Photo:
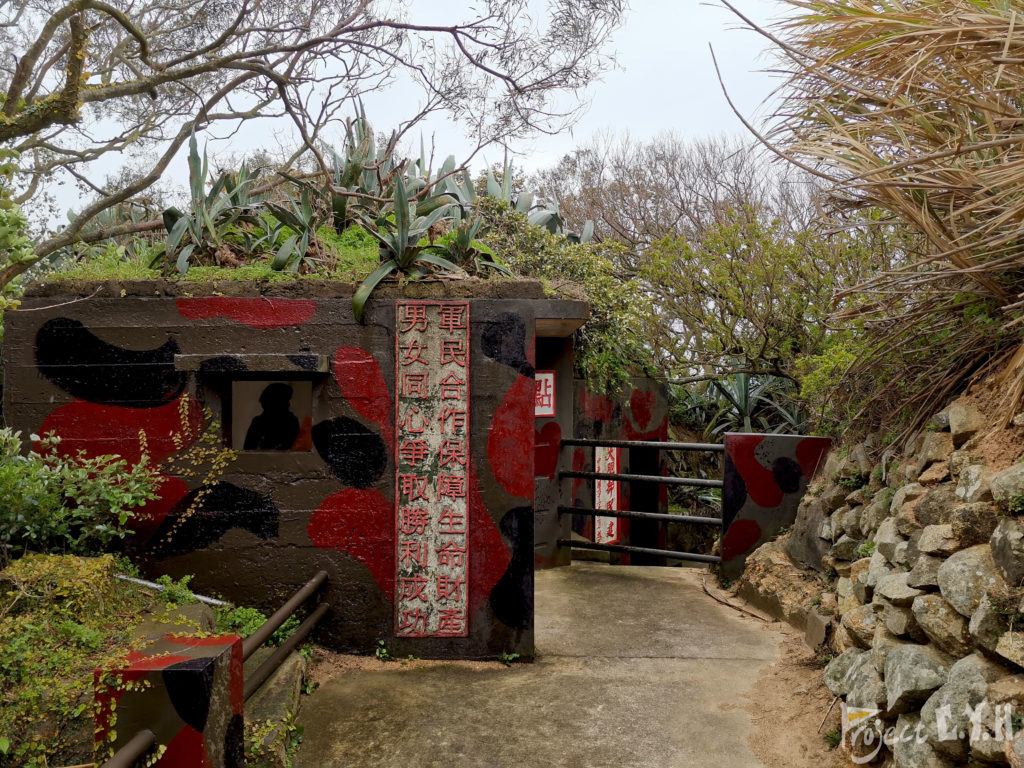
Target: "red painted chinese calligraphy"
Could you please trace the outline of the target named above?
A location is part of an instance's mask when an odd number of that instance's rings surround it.
[[[467,302],[423,302],[397,302],[395,358],[396,382],[396,527],[395,634],[404,637],[466,637],[469,629],[469,425],[469,307]]]
[[[595,480],[595,508],[599,509],[614,510],[619,509],[619,484],[617,480]],[[609,544],[616,544],[620,541],[619,526],[619,518],[611,517],[595,517],[594,539],[596,543]],[[617,474],[621,472],[620,461],[620,449],[611,447],[596,447],[595,452],[595,472],[611,474]]]

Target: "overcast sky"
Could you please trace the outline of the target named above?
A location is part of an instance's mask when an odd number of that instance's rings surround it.
[[[728,90],[740,111],[754,122],[771,112],[770,95],[778,81],[763,71],[771,65],[763,37],[745,28],[737,17],[714,0],[629,0],[631,6],[624,24],[616,33],[611,46],[619,65],[588,89],[589,108],[572,131],[554,136],[541,136],[512,146],[514,165],[521,171],[529,172],[554,165],[559,159],[600,132],[628,133],[642,140],[671,130],[686,138],[733,135],[749,138],[749,134],[730,110],[717,81],[709,47],[713,46]],[[274,125],[265,121],[236,131],[214,127],[200,137],[212,158],[234,158],[278,144],[293,148],[295,136],[279,134]],[[387,91],[366,97],[367,114],[377,132],[389,132],[415,113],[413,106],[421,95],[414,87],[400,84]],[[435,166],[451,153],[462,163],[474,147],[449,119],[438,117],[424,123],[421,132],[427,146],[436,146]],[[435,24],[446,15],[464,16],[467,0],[413,0],[409,5],[413,19],[426,12]],[[787,5],[781,0],[731,0],[736,7],[760,25],[776,20]],[[162,187],[183,195],[187,189],[187,148],[183,148],[168,169]],[[473,172],[503,161],[504,149],[496,146],[482,151],[468,165]],[[68,208],[79,208],[82,199],[71,185],[56,189],[59,205]],[[103,175],[115,172],[109,156],[96,171]],[[414,127],[407,146],[417,152],[420,133]],[[532,0],[542,7],[546,0]]]
[[[764,72],[771,64],[765,53],[765,40],[759,35],[743,28],[740,20],[720,4],[695,0],[633,0],[624,26],[616,33],[612,47],[618,59],[618,69],[610,72],[590,88],[590,109],[570,133],[541,137],[515,145],[517,167],[528,171],[552,165],[562,156],[600,131],[629,132],[637,138],[647,138],[669,130],[691,138],[725,134],[749,136],[726,102],[716,77],[709,46],[713,46],[732,99],[747,117],[756,117],[764,111],[761,106],[777,85],[777,80]],[[367,113],[377,130],[387,131],[408,115],[408,101],[389,93],[367,100]],[[455,154],[461,160],[471,145],[446,120],[438,119],[423,128],[428,145],[432,135],[439,155]],[[778,0],[734,0],[735,7],[761,25],[776,20],[785,6]],[[502,161],[503,149],[486,149],[470,166],[476,168]]]

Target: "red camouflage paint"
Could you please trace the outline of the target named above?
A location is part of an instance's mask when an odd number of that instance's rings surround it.
[[[179,314],[188,319],[199,320],[223,317],[255,329],[267,329],[301,325],[311,319],[315,312],[317,305],[316,300],[296,299],[275,299],[264,297],[204,297],[200,298],[176,298],[176,306]]]
[[[326,498],[313,514],[306,530],[315,547],[342,552],[360,561],[369,571],[389,602],[393,602],[395,571],[393,536],[393,504],[377,490],[346,488]]]
[[[561,447],[562,431],[560,425],[556,422],[547,422],[539,430],[535,430],[534,470],[536,477],[545,477],[553,480],[557,469],[558,460]]]
[[[507,391],[493,417],[488,437],[487,455],[494,477],[504,489],[514,496],[530,499],[534,497],[534,479],[533,456],[535,384],[533,378],[520,375]]]
[[[729,436],[733,439],[727,441],[727,451],[741,477],[743,478],[748,496],[760,507],[769,508],[777,507],[783,499],[783,492],[778,486],[771,470],[762,465],[755,456],[755,450],[766,436],[758,434]]]
[[[148,454],[152,463],[159,463],[181,449],[173,443],[173,435],[183,432],[179,413],[181,397],[168,404],[154,408],[130,408],[92,403],[78,399],[57,408],[47,415],[39,429],[41,435],[53,431],[62,439],[56,450],[63,456],[74,456],[81,450],[90,458],[102,455],[117,454],[133,465],[141,459],[140,432],[145,431]],[[189,410],[187,416],[193,436],[197,437],[203,422],[202,410],[194,398],[189,398]]]
[[[345,398],[360,415],[378,424],[389,450],[394,446],[394,428],[392,424],[392,400],[380,365],[372,355],[360,347],[339,347],[335,355],[333,368],[335,379]]]

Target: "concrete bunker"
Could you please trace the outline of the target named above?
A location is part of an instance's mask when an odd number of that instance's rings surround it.
[[[28,293],[20,311],[6,314],[5,407],[10,425],[26,434],[54,432],[61,436],[60,451],[121,455],[134,462],[145,452],[166,474],[160,497],[142,510],[128,546],[152,573],[193,574],[196,590],[269,610],[322,568],[330,573],[326,597],[332,605],[318,638],[336,649],[367,652],[382,638],[395,655],[482,658],[509,652],[532,658],[535,489],[535,371],[541,366],[564,403],[572,402],[572,334],[588,317],[585,302],[548,299],[539,282],[425,281],[378,292],[359,324],[351,313],[352,286],[313,281],[278,284],[137,282],[40,285]],[[565,407],[545,421],[572,435],[572,407]],[[556,505],[553,476],[540,478],[542,504]],[[549,529],[570,523],[543,518]]]

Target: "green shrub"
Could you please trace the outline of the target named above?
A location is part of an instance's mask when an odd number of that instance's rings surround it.
[[[29,552],[99,554],[115,539],[124,537],[129,531],[127,527],[133,510],[156,496],[160,477],[144,455],[139,464],[132,466],[117,456],[86,457],[81,450],[76,456],[62,456],[56,451],[60,439],[51,435],[35,441],[35,449],[23,455],[20,433],[3,428],[0,432],[0,563]]]
[[[586,300],[590,306],[590,318],[576,336],[576,366],[592,391],[615,391],[629,376],[646,374],[652,366],[652,358],[640,332],[644,315],[650,311],[639,284],[631,279],[624,279],[615,265],[623,247],[615,243],[575,243],[564,235],[556,235],[530,224],[526,216],[495,198],[488,197],[478,200],[477,209],[490,228],[483,240],[499,261],[506,264],[519,276],[543,280],[548,292],[564,298]]]
[[[857,548],[857,555],[861,558],[869,557],[873,555],[876,545],[875,541],[866,541]]]
[[[220,606],[215,609],[216,625],[218,632],[236,634],[245,639],[257,631],[267,621],[267,616],[257,609],[245,606]],[[299,625],[299,619],[293,614],[274,632],[269,641],[273,645],[279,645],[290,636]]]
[[[0,727],[0,764],[7,768],[89,764],[93,757],[93,670],[110,665],[132,647],[132,632],[150,601],[138,587],[114,579],[115,563],[113,557],[85,558],[71,556],[27,555],[0,572]]]

